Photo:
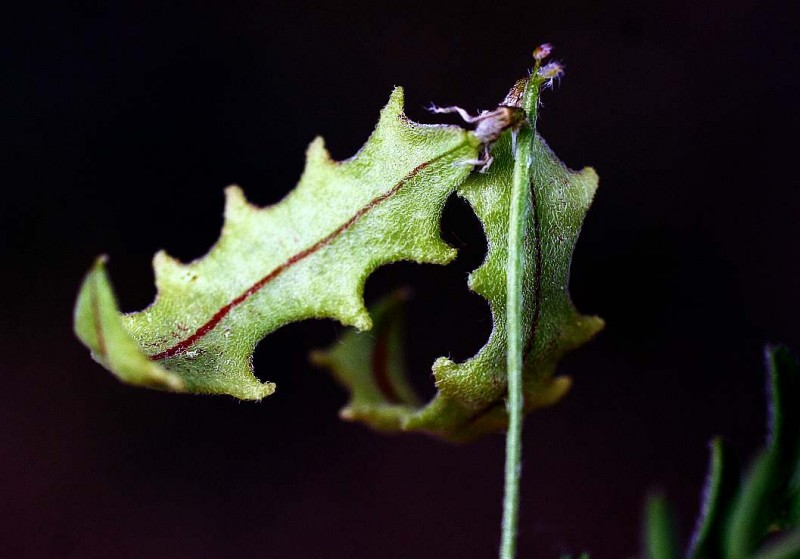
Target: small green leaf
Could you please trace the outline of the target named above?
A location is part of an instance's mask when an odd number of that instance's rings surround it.
[[[399,429],[403,418],[409,413],[409,409],[416,409],[422,404],[406,380],[406,371],[402,346],[404,325],[402,318],[402,305],[409,295],[407,290],[399,290],[384,299],[369,310],[373,320],[373,330],[368,333],[360,333],[354,330],[347,331],[338,342],[325,351],[318,350],[311,353],[311,361],[316,365],[328,368],[333,374],[336,380],[350,392],[350,401],[340,412],[341,418],[352,421],[367,419],[374,428],[385,431],[395,431]]]
[[[785,347],[767,347],[766,358],[769,377],[770,432],[767,449],[760,453],[754,462],[737,498],[727,526],[724,551],[727,558],[736,559],[748,557],[757,550],[769,532],[791,527],[796,520],[797,473],[800,442],[800,369],[796,360]]]
[[[726,517],[738,490],[739,478],[738,466],[732,456],[732,450],[722,439],[718,438],[711,441],[711,460],[703,493],[704,497],[698,521],[690,546],[688,556],[692,559],[714,559],[722,556],[722,543]]]
[[[796,404],[800,404],[800,365],[792,353],[785,346],[768,346],[765,350],[765,358],[769,376],[770,399],[770,431],[769,444],[771,448],[786,456],[790,467],[794,468],[794,461],[800,453],[800,407]]]
[[[238,186],[226,189],[225,221],[220,239],[205,257],[184,265],[161,251],[154,258],[157,298],[145,311],[121,316],[108,288],[108,295],[92,295],[108,283],[105,272],[94,269],[80,294],[75,318],[77,335],[91,349],[96,359],[124,381],[187,392],[228,394],[243,399],[259,399],[275,391],[272,383],[260,383],[252,372],[252,353],[259,339],[287,323],[312,318],[331,318],[364,330],[372,326],[362,299],[364,281],[377,267],[401,260],[441,264],[449,263],[456,253],[440,239],[439,222],[444,202],[471,170],[465,162],[476,158],[480,142],[474,134],[455,126],[423,125],[412,122],[403,114],[403,92],[399,87],[393,93],[371,138],[355,156],[343,162],[333,162],[319,137],[308,148],[306,168],[296,189],[274,207],[258,208],[248,203]]]
[[[774,513],[775,494],[778,483],[775,455],[768,452],[762,452],[755,460],[740,492],[736,501],[726,532],[725,557],[731,559],[742,559],[748,557],[758,549],[768,532]]]
[[[778,512],[772,519],[774,529],[781,529],[798,526],[799,519],[800,479],[798,479],[800,468],[800,367],[796,359],[787,348],[780,346],[771,346],[766,349],[766,360],[770,376],[771,428],[768,450],[776,455],[777,478],[780,482],[777,491],[781,501]]]
[[[675,530],[673,516],[667,501],[661,496],[653,496],[648,499],[646,507],[646,522],[644,538],[647,559],[678,559],[678,540]]]

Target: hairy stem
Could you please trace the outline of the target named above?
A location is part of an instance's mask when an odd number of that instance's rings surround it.
[[[500,555],[501,559],[513,559],[516,552],[522,445],[522,428],[524,401],[522,378],[524,339],[522,329],[522,299],[524,258],[523,243],[526,222],[531,211],[530,168],[540,83],[537,77],[538,63],[525,89],[523,105],[528,117],[528,123],[519,130],[517,139],[514,165],[508,237],[507,287],[507,358],[508,392],[507,408],[509,419],[506,441],[505,481]]]

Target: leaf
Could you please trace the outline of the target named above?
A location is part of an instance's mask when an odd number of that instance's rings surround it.
[[[371,418],[373,428],[384,431],[393,431],[408,408],[417,408],[422,404],[406,379],[404,357],[402,347],[404,324],[402,313],[402,305],[409,297],[408,290],[399,290],[386,297],[370,309],[374,327],[370,333],[361,333],[351,329],[344,333],[340,341],[327,350],[313,351],[310,356],[312,362],[319,366],[329,368],[337,382],[350,391],[350,402],[339,412],[342,419],[357,420],[365,416]]]
[[[378,266],[402,260],[445,265],[456,253],[439,238],[439,220],[444,202],[472,169],[458,162],[475,159],[480,143],[474,134],[455,126],[422,125],[409,121],[403,113],[403,91],[398,87],[392,94],[370,139],[354,157],[342,162],[332,161],[319,137],[308,148],[306,167],[297,188],[278,204],[260,209],[248,203],[238,186],[226,189],[225,223],[219,240],[205,257],[184,265],[161,251],[154,258],[157,298],[145,311],[120,316],[101,260],[89,273],[80,292],[75,319],[76,332],[96,360],[126,382],[186,392],[227,394],[244,399],[259,399],[274,392],[274,384],[259,382],[252,373],[252,352],[260,339],[285,324],[310,318],[332,318],[364,330],[372,325],[362,300],[364,281]]]
[[[100,257],[96,261],[80,292],[75,311],[75,329],[77,336],[93,349],[92,355],[96,361],[130,384],[179,391],[184,389],[184,382],[179,376],[165,369],[142,354],[138,345],[124,326],[123,321],[117,310],[117,303],[105,270],[105,257]]]
[[[661,495],[649,497],[646,507],[646,528],[644,536],[647,559],[679,559],[678,546],[672,513],[666,500]]]
[[[797,481],[796,474],[800,457],[800,368],[796,360],[785,347],[766,347],[766,357],[769,379],[770,434],[767,448],[755,460],[737,498],[726,529],[725,556],[736,559],[746,557],[756,551],[770,531],[791,527],[791,518],[796,522],[796,501]]]
[[[703,490],[703,501],[694,534],[690,543],[688,557],[692,559],[714,559],[722,556],[722,536],[726,519],[737,491],[739,483],[739,477],[738,466],[732,456],[732,450],[722,439],[716,438],[710,443],[711,453],[711,458],[705,486]]]
[[[362,356],[378,349],[375,338],[348,334],[326,351],[316,352],[316,362],[326,364],[351,391],[352,398],[344,412],[345,417],[363,422],[381,430],[420,430],[454,441],[466,441],[485,433],[501,430],[508,424],[504,398],[506,391],[506,349],[505,320],[507,241],[513,162],[510,130],[492,147],[494,162],[488,173],[471,175],[458,189],[458,194],[469,202],[482,224],[488,240],[488,251],[484,263],[469,276],[469,287],[488,301],[492,312],[493,330],[487,343],[471,360],[458,364],[441,357],[433,364],[433,371],[438,393],[424,408],[385,398],[359,399],[359,384],[372,377],[366,369],[371,362]],[[526,409],[530,410],[555,403],[569,390],[570,378],[553,377],[557,361],[568,351],[583,344],[602,328],[602,319],[580,315],[572,304],[567,291],[572,252],[584,217],[597,186],[597,176],[591,168],[577,173],[566,168],[552,152],[541,137],[535,136],[531,167],[533,209],[525,223],[526,266],[524,276],[523,318],[526,332],[524,383]]]
[[[800,365],[797,360],[787,348],[782,346],[767,346],[765,355],[770,377],[771,429],[769,444],[769,451],[777,455],[777,475],[780,481],[777,492],[782,498],[781,509],[773,520],[773,528],[781,529],[800,525]]]
[[[747,475],[740,484],[731,451],[720,439],[712,441],[712,456],[700,516],[687,554],[690,559],[742,559],[754,557],[757,552],[757,559],[800,558],[800,532],[793,532],[759,552],[759,549],[772,533],[797,527],[800,523],[798,476],[800,469],[800,365],[787,348],[779,346],[768,346],[765,351],[768,379],[769,434],[766,448],[756,456]]]
[[[800,530],[796,530],[784,536],[777,541],[767,546],[756,555],[753,559],[798,559],[800,556]]]
[[[580,315],[572,304],[568,291],[569,273],[573,250],[585,215],[597,187],[597,175],[591,167],[578,172],[567,170],[539,135],[534,138],[531,171],[532,211],[528,213],[524,243],[527,258],[523,278],[523,326],[526,332],[524,370],[525,407],[528,411],[557,402],[571,386],[569,377],[554,377],[556,365],[563,355],[587,342],[604,326],[599,317]],[[485,346],[472,358],[460,365],[441,357],[434,365],[435,381],[442,396],[464,402],[473,413],[470,418],[475,428],[493,430],[504,427],[506,420],[504,402],[506,371],[506,344],[505,319],[508,212],[512,163],[509,133],[495,146],[496,174],[472,175],[459,189],[458,194],[468,201],[481,221],[488,240],[487,260],[469,277],[469,287],[488,301],[492,312],[493,330]]]

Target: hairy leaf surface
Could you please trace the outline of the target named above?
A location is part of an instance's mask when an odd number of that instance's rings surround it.
[[[348,334],[326,352],[316,352],[314,359],[334,371],[338,380],[351,390],[351,400],[342,414],[345,418],[362,421],[380,430],[420,430],[456,441],[469,440],[484,433],[502,430],[508,424],[504,400],[506,390],[505,323],[507,240],[513,161],[511,150],[511,132],[506,132],[493,147],[494,163],[487,173],[470,175],[457,192],[471,204],[481,222],[488,241],[488,252],[485,262],[469,276],[469,287],[488,301],[492,312],[493,330],[485,346],[470,360],[459,364],[443,357],[434,362],[433,371],[438,392],[430,403],[422,407],[390,397],[388,390],[363,397],[363,384],[383,375],[375,364],[397,371],[403,368],[397,343],[388,352],[379,336]],[[578,314],[568,295],[569,270],[573,249],[584,217],[597,186],[597,176],[590,167],[579,172],[568,170],[552,152],[541,137],[536,136],[531,156],[531,207],[526,219],[523,315],[527,332],[524,378],[526,410],[555,403],[570,387],[570,378],[554,376],[556,363],[566,352],[583,344],[602,328],[602,319]],[[371,353],[380,353],[382,359],[366,359],[360,356]],[[391,322],[391,312],[383,312],[380,319]]]
[[[75,325],[77,335],[91,350],[94,358],[124,381],[180,391],[227,394],[244,399],[259,399],[274,392],[274,384],[259,382],[252,373],[252,352],[260,339],[285,324],[310,318],[331,318],[360,329],[370,329],[371,321],[362,301],[364,281],[379,266],[402,260],[441,264],[451,261],[456,252],[440,239],[439,222],[444,202],[472,169],[458,162],[475,159],[480,143],[473,134],[455,126],[423,125],[409,121],[403,113],[403,92],[397,87],[382,112],[379,123],[366,144],[354,157],[340,163],[332,160],[319,137],[308,147],[306,167],[297,187],[282,202],[260,209],[248,203],[237,186],[226,189],[225,221],[220,238],[205,257],[184,265],[161,251],[153,258],[157,297],[147,310],[121,316],[101,260],[86,277],[76,308]]]

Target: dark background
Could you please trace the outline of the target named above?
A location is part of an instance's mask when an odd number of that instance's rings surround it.
[[[185,260],[201,256],[219,235],[224,186],[238,182],[255,203],[275,203],[291,189],[302,169],[304,149],[313,136],[323,133],[335,158],[349,157],[365,141],[394,84],[406,86],[409,117],[434,123],[422,107],[430,102],[491,109],[531,63],[530,52],[539,42],[552,41],[568,70],[559,87],[547,94],[539,128],[567,165],[596,167],[602,182],[575,254],[571,290],[580,311],[603,315],[609,326],[596,340],[564,361],[560,370],[575,376],[574,390],[563,403],[526,420],[520,558],[588,550],[598,559],[632,557],[638,549],[641,506],[649,489],[661,487],[674,502],[685,536],[691,528],[705,471],[708,438],[723,433],[747,457],[765,434],[762,345],[775,340],[800,348],[796,231],[800,205],[797,174],[798,48],[792,2],[729,1],[444,3],[120,2],[87,1],[29,5],[5,14],[0,65],[3,271],[0,346],[0,557],[217,557],[320,558],[493,557],[499,536],[503,440],[499,434],[459,448],[417,435],[386,437],[336,419],[346,396],[325,374],[307,365],[307,350],[331,342],[339,328],[330,322],[294,324],[269,337],[257,350],[256,372],[279,385],[277,394],[260,404],[167,394],[124,387],[93,362],[71,333],[71,309],[81,277],[97,254],[105,252],[124,309],[142,309],[154,296],[149,258],[160,247]],[[463,203],[453,200],[444,212],[444,234],[463,254],[451,268],[401,264],[381,270],[366,285],[369,301],[397,284],[412,284],[410,359],[417,381],[431,393],[430,365],[439,354],[463,360],[479,348],[491,330],[487,305],[465,289],[465,275],[480,263],[485,249],[478,223]]]

